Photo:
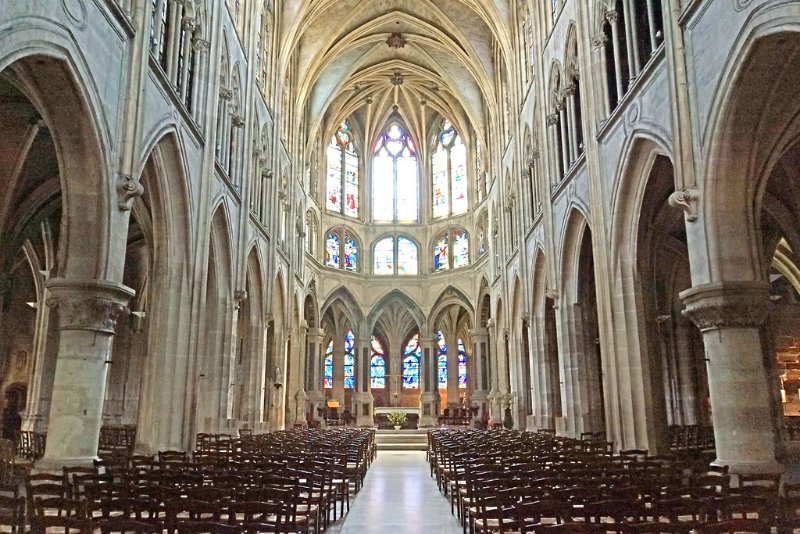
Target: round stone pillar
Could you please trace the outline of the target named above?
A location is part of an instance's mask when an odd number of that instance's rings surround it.
[[[371,390],[371,378],[370,374],[371,354],[371,338],[357,338],[355,341],[356,363],[356,391],[354,397],[356,424],[357,426],[370,428],[374,426],[374,400]]]
[[[765,354],[761,330],[770,309],[770,287],[767,282],[718,282],[700,285],[682,292],[680,296],[686,307],[684,312],[699,328],[703,336],[708,369],[709,392],[717,455],[715,465],[727,465],[732,473],[777,473],[784,469],[777,459],[779,436],[776,420],[778,407],[773,405],[772,381],[765,358],[773,356]]]
[[[322,344],[324,336],[324,331],[319,328],[310,328],[307,333],[306,337],[307,347],[307,376],[308,378],[306,387],[308,392],[308,400],[311,419],[315,424],[324,425],[325,396],[322,389],[323,379],[322,373],[323,367],[323,353]]]
[[[47,305],[57,310],[59,321],[59,342],[48,427],[45,454],[36,467],[42,469],[59,469],[64,466],[91,465],[97,454],[108,366],[111,362],[111,349],[117,318],[128,312],[127,305],[135,291],[121,284],[98,280],[77,280],[54,278],[46,282],[50,295]]]
[[[421,384],[420,405],[420,414],[419,427],[433,427],[438,425],[438,410],[440,399],[438,391],[437,366],[437,356],[438,347],[436,338],[420,338],[419,342],[422,349]]]
[[[480,423],[485,412],[487,421],[489,408],[488,403],[488,367],[489,333],[487,328],[477,328],[470,333],[474,344],[473,355],[474,364],[472,368],[475,372],[475,376],[469,376],[474,389],[472,393],[471,400],[473,406],[478,408],[473,419],[474,424]]]

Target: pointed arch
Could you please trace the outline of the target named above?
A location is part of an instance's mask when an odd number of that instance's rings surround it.
[[[464,292],[460,289],[452,285],[448,285],[440,294],[433,305],[428,315],[428,330],[432,332],[436,330],[436,326],[442,313],[452,306],[459,306],[466,310],[471,324],[474,324],[474,308]]]
[[[420,307],[408,294],[399,289],[392,289],[378,300],[372,308],[366,319],[366,324],[370,332],[374,330],[378,319],[384,309],[395,303],[402,305],[413,318],[419,331],[423,331],[426,323],[425,316]]]

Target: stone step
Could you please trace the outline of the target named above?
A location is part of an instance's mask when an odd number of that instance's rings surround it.
[[[387,450],[396,451],[409,450],[418,451],[427,449],[427,430],[423,429],[415,429],[411,430],[376,430],[376,445],[378,450]]]
[[[405,443],[401,444],[393,443],[385,443],[381,444],[377,444],[377,451],[423,451],[427,450],[427,444],[413,444]]]

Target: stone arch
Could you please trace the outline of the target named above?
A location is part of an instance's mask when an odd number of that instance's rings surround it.
[[[107,153],[106,119],[100,110],[99,97],[83,62],[70,51],[70,45],[64,44],[41,45],[24,50],[15,50],[13,45],[8,49],[13,51],[0,59],[5,82],[9,84],[34,107],[51,136],[57,162],[62,204],[63,234],[58,244],[58,260],[53,278],[102,279],[119,280],[122,275],[122,263],[118,248],[114,248],[108,238],[112,225],[120,224],[123,219],[112,215],[111,207],[116,205],[115,181],[108,179],[106,171],[110,157]],[[5,198],[0,213],[0,229],[8,231],[9,198]],[[41,36],[47,43],[53,37],[45,32]],[[31,34],[31,42],[39,41]]]
[[[562,277],[560,286],[563,292],[559,300],[559,312],[562,329],[560,348],[561,352],[562,392],[567,427],[563,430],[568,434],[594,433],[605,432],[605,416],[603,378],[603,364],[599,340],[599,324],[591,231],[587,220],[578,209],[574,208],[568,213],[562,249],[561,269]]]
[[[419,331],[421,332],[425,329],[426,321],[425,316],[420,307],[408,294],[399,289],[393,289],[381,297],[373,306],[366,318],[367,331],[372,332],[381,313],[384,308],[394,303],[398,303],[405,307],[408,312],[414,320]]]
[[[264,305],[264,270],[258,247],[253,244],[246,256],[245,284],[243,290],[237,291],[235,297],[238,303],[236,377],[234,381],[235,385],[233,414],[240,428],[261,429],[265,423],[264,400],[266,385],[264,378],[268,363],[266,359],[267,328]]]
[[[474,309],[468,298],[466,297],[465,293],[455,286],[450,285],[441,292],[428,314],[428,321],[427,326],[429,331],[435,331],[435,326],[442,312],[447,308],[454,305],[461,306],[466,310],[470,317],[470,322],[474,324]]]

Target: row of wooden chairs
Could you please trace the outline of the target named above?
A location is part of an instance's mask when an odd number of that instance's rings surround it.
[[[13,492],[5,497],[0,487],[0,496],[9,500],[0,502],[0,525],[7,525],[12,532],[24,532],[27,524],[33,532],[66,527],[79,532],[97,529],[104,532],[123,527],[132,532],[186,532],[206,528],[211,532],[261,532],[320,533],[348,509],[352,487],[360,490],[362,479],[358,463],[359,457],[368,466],[365,454],[374,447],[374,432],[351,429],[332,429],[327,431],[293,431],[253,437],[252,442],[226,453],[230,461],[226,464],[197,462],[205,453],[193,456],[181,451],[162,451],[153,457],[131,456],[126,463],[98,462],[95,468],[65,468],[61,475],[39,474],[28,477],[24,499]],[[278,452],[272,443],[294,444]]]
[[[642,450],[624,451],[615,455],[576,447],[573,440],[548,435],[511,431],[459,431],[436,429],[429,431],[429,462],[440,489],[450,499],[452,512],[461,520],[465,532],[541,532],[548,530],[571,532],[689,532],[724,532],[735,525],[763,532],[760,528],[790,529],[800,524],[800,488],[785,485],[781,495],[779,476],[738,477],[738,484],[732,484],[726,469],[702,464],[699,453],[655,457]]]

